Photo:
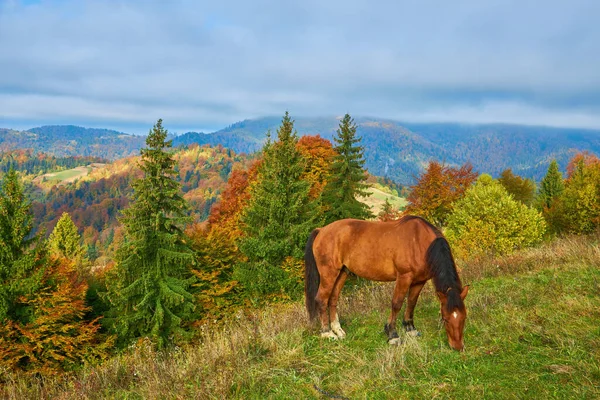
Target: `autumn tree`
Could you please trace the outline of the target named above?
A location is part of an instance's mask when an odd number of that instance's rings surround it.
[[[188,206],[181,194],[180,185],[173,179],[175,162],[171,152],[172,142],[167,140],[167,133],[160,118],[146,138],[146,147],[141,150],[140,166],[144,177],[133,182],[134,194],[130,207],[123,211],[122,221],[126,232],[126,238],[117,253],[117,266],[109,281],[109,295],[112,305],[110,322],[121,340],[125,342],[138,337],[151,337],[160,348],[173,340],[187,335],[181,325],[190,318],[194,305],[194,298],[188,290],[193,280],[190,269],[194,259],[193,252],[185,242],[182,227],[191,220],[187,215]]]
[[[277,140],[272,143],[268,140],[263,149],[263,159],[258,171],[258,178],[250,190],[250,197],[248,205],[242,217],[243,235],[239,241],[241,251],[248,258],[248,263],[237,269],[237,277],[251,290],[265,293],[285,290],[290,278],[281,267],[284,260],[290,256],[298,258],[302,256],[305,243],[311,230],[319,224],[318,207],[309,197],[310,184],[301,178],[305,171],[305,161],[297,147],[298,137],[294,127],[294,122],[286,112],[277,131]]]
[[[348,218],[366,219],[374,217],[368,206],[357,198],[369,196],[366,180],[367,176],[364,166],[364,149],[359,145],[361,138],[356,136],[356,126],[351,116],[347,113],[340,122],[336,137],[334,137],[336,155],[331,166],[329,181],[325,187],[322,194],[323,204],[326,210],[326,224],[337,220]]]
[[[315,136],[307,135],[300,138],[297,145],[298,149],[306,161],[304,174],[300,178],[309,182],[311,186],[310,187],[309,195],[311,199],[315,199],[320,196],[329,178],[330,171],[330,167],[334,158],[337,154],[329,140],[323,138],[318,135]]]
[[[546,229],[546,224],[539,212],[513,199],[502,185],[496,181],[489,175],[484,174],[478,178],[476,183],[466,191],[464,197],[457,201],[452,212],[448,218],[447,228],[445,234],[452,245],[456,255],[464,258],[468,258],[491,254],[508,254],[518,249],[530,246],[540,241]]]
[[[600,160],[595,155],[583,152],[574,156],[567,166],[567,176],[565,188],[556,207],[555,213],[559,215],[558,222],[560,229],[573,233],[591,233],[600,226]]]
[[[525,179],[519,176],[513,174],[512,169],[508,168],[503,171],[497,181],[506,189],[508,193],[512,195],[515,200],[519,201],[528,206],[532,205],[535,193],[535,183],[530,179]]]
[[[27,322],[31,312],[27,299],[41,287],[46,257],[46,250],[39,237],[32,235],[32,216],[30,212],[30,203],[26,198],[22,185],[16,172],[12,169],[4,176],[0,198],[0,325],[8,320]]]
[[[26,301],[32,310],[30,321],[26,323],[10,321],[6,324],[0,325],[0,365],[12,369],[20,369],[30,374],[53,375],[78,368],[83,364],[98,362],[107,358],[115,338],[99,334],[100,326],[98,318],[89,321],[84,318],[90,308],[85,303],[87,284],[79,278],[73,263],[65,258],[50,261],[40,289]]]
[[[411,192],[407,199],[409,203],[405,211],[410,214],[418,215],[438,226],[444,226],[449,215],[452,212],[455,202],[461,198],[477,177],[471,165],[467,163],[459,168],[451,167],[435,161],[430,161],[426,171],[420,175],[416,184],[411,187]]]

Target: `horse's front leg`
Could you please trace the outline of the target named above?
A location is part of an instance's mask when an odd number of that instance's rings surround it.
[[[413,318],[414,310],[419,296],[425,284],[425,282],[421,283],[417,283],[410,286],[407,302],[407,306],[404,315],[403,326],[408,334],[412,336],[421,336],[420,332],[415,328]]]
[[[397,277],[392,300],[392,309],[390,317],[387,324],[385,326],[385,331],[388,336],[388,344],[400,344],[401,341],[396,330],[396,326],[397,316],[402,307],[403,302],[412,280],[412,277],[408,275],[405,275]]]

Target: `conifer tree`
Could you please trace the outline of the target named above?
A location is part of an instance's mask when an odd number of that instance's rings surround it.
[[[319,224],[318,217],[319,208],[309,197],[310,184],[300,178],[305,171],[304,160],[297,147],[298,137],[293,126],[294,122],[286,111],[277,133],[277,140],[271,143],[270,134],[263,150],[263,160],[259,167],[258,179],[251,188],[249,202],[242,219],[244,235],[240,241],[240,249],[250,262],[249,271],[261,269],[265,284],[277,284],[276,280],[281,278],[281,263],[289,256],[300,258],[303,254],[303,249],[310,232]]]
[[[192,294],[187,291],[193,280],[190,268],[194,258],[192,251],[185,242],[182,227],[191,220],[186,215],[189,206],[181,194],[180,184],[174,180],[175,161],[168,149],[172,147],[172,142],[166,140],[167,133],[160,118],[146,138],[146,148],[142,149],[140,167],[145,176],[133,182],[134,194],[130,207],[124,211],[121,220],[126,230],[126,240],[117,253],[117,266],[109,281],[109,297],[113,306],[109,320],[122,342],[141,337],[151,337],[161,348],[171,340],[187,335],[181,325],[190,318],[194,307]]]
[[[68,213],[64,212],[49,237],[49,247],[51,254],[58,257],[81,262],[85,252],[84,249],[80,243],[81,238],[76,227]]]
[[[45,248],[39,237],[31,236],[32,224],[33,217],[30,213],[30,203],[26,198],[17,173],[12,169],[5,175],[2,185],[2,193],[0,193],[0,324],[7,319],[15,321],[26,322],[30,314],[29,307],[23,298],[35,293],[42,283],[46,253]]]
[[[249,205],[242,219],[246,236],[242,242],[241,249],[250,260],[265,260],[273,264],[278,264],[288,256],[302,257],[305,240],[316,224],[316,206],[309,198],[310,183],[300,179],[305,170],[304,159],[297,148],[298,136],[293,126],[294,122],[287,111],[277,132],[277,141],[273,142],[269,139],[263,150],[263,161],[259,168],[259,177],[251,191]]]
[[[542,180],[540,184],[540,191],[538,196],[538,200],[542,208],[550,208],[554,199],[560,196],[563,192],[565,188],[563,178],[556,160],[552,160],[549,166],[546,176]]]
[[[367,191],[368,186],[365,182],[366,178],[366,172],[363,167],[365,163],[364,156],[364,149],[358,145],[362,139],[356,136],[356,126],[350,115],[346,114],[340,123],[334,140],[336,144],[335,149],[337,154],[334,158],[331,168],[331,177],[323,192],[323,202],[326,209],[326,224],[340,219],[349,218],[365,219],[374,217],[367,205],[358,200],[357,197],[365,197],[369,195]]]
[[[389,198],[386,197],[384,205],[381,210],[378,214],[378,220],[384,222],[396,220],[400,218],[401,214],[399,210],[394,208],[392,204],[390,203]]]

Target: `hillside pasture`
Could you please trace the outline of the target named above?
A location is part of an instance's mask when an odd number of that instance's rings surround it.
[[[79,179],[86,176],[96,169],[104,167],[106,165],[98,162],[87,166],[82,166],[67,170],[49,173],[36,177],[32,182],[39,187],[43,187],[56,184],[63,185],[74,182]]]
[[[426,286],[415,313],[415,323],[424,335],[420,338],[405,337],[402,346],[388,346],[382,326],[388,315],[393,285],[353,280],[343,292],[340,307],[342,324],[348,335],[342,342],[319,339],[317,327],[307,324],[303,303],[274,306],[259,312],[235,315],[225,328],[203,327],[203,343],[158,354],[145,341],[98,367],[88,368],[65,378],[30,378],[6,372],[0,396],[10,399],[37,398],[128,398],[132,399],[187,398],[222,398],[249,399],[312,398],[383,399],[406,398],[566,398],[591,399],[600,397],[600,251],[600,236],[566,238],[508,257],[461,265],[463,282],[472,284],[466,302],[469,313],[465,335],[466,351],[461,353],[451,350],[439,321],[439,304],[430,284]]]
[[[370,187],[367,191],[371,193],[370,196],[365,199],[360,200],[364,202],[370,207],[372,212],[376,215],[381,211],[385,203],[386,198],[391,203],[394,208],[398,209],[402,209],[406,206],[407,202],[405,198],[394,195],[383,191],[378,188],[374,187]]]

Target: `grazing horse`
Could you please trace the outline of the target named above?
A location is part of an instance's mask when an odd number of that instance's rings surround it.
[[[450,346],[456,350],[464,350],[463,334],[465,321],[467,315],[464,300],[468,292],[468,286],[462,286],[449,245],[439,230],[420,217],[406,216],[397,221],[377,222],[349,219],[339,220],[312,232],[307,242],[305,254],[305,297],[307,310],[312,321],[320,316],[322,337],[337,339],[346,337],[340,325],[337,310],[338,299],[349,271],[363,278],[378,281],[395,281],[391,314],[385,328],[389,344],[401,343],[396,328],[397,316],[407,295],[408,301],[404,315],[403,326],[408,334],[419,335],[413,324],[413,311],[422,288],[429,279],[433,280],[441,305],[441,312]]]

